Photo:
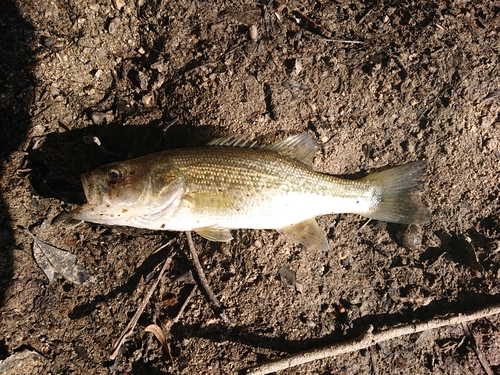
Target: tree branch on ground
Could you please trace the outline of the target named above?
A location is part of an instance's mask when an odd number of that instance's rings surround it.
[[[110,357],[111,360],[114,360],[118,355],[122,346],[125,341],[132,333],[138,321],[140,316],[144,310],[151,297],[157,286],[162,276],[165,271],[170,265],[175,254],[175,253],[169,256],[165,261],[156,279],[150,288],[147,294],[136,312],[116,342],[113,348],[114,350]],[[167,246],[168,246],[172,243],[170,242],[166,244],[161,246],[156,252]]]
[[[201,266],[195,246],[193,241],[192,236],[190,231],[186,231],[186,234],[190,251],[191,252],[192,260],[196,270],[200,283],[211,302],[213,307],[216,312],[226,325],[230,325],[231,323],[229,319],[223,310],[221,304],[209,285],[208,281]]]
[[[305,351],[259,365],[253,366],[239,371],[240,374],[253,375],[262,375],[286,369],[313,361],[327,358],[364,349],[381,342],[407,335],[452,325],[456,325],[494,315],[500,314],[500,304],[497,304],[476,310],[443,318],[436,318],[425,322],[410,324],[373,333],[373,326],[369,325],[365,332],[359,336],[351,340]]]

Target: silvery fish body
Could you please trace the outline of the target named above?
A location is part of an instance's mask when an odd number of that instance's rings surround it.
[[[258,229],[277,229],[292,239],[310,248],[328,250],[328,241],[315,221],[314,216],[335,213],[356,213],[367,217],[390,222],[419,224],[430,220],[430,215],[418,196],[418,181],[424,169],[424,163],[416,162],[369,175],[359,180],[347,180],[314,171],[312,163],[317,147],[314,138],[302,133],[268,146],[256,145],[243,136],[231,136],[215,140],[205,147],[169,150],[126,161],[106,165],[81,176],[87,203],[71,213],[75,219],[110,225],[121,225],[152,229],[178,231],[194,230],[206,238],[217,241],[229,241],[232,237],[229,230],[241,228]]]

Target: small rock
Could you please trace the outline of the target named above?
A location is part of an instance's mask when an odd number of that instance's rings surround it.
[[[5,359],[0,361],[0,373],[7,375],[16,375],[22,373],[28,374],[29,373],[45,373],[49,371],[50,367],[48,360],[41,355],[36,352],[24,349],[23,351],[13,354]]]
[[[113,121],[114,120],[114,116],[112,112],[108,111],[109,112],[92,112],[91,114],[91,118],[94,123],[94,124],[99,125],[105,123],[109,123]]]
[[[142,98],[142,103],[147,107],[152,107],[155,103],[155,97],[154,93],[147,93],[149,94],[145,94]]]
[[[108,26],[108,30],[109,34],[116,34],[120,25],[120,20],[117,18],[115,18],[111,20]]]
[[[487,149],[492,150],[490,151],[496,150],[500,147],[499,142],[498,140],[494,138],[491,138],[486,141],[485,146]]]
[[[251,25],[249,29],[249,33],[251,40],[256,41],[258,40],[259,36],[258,29],[256,25]]]
[[[166,72],[168,68],[167,69],[167,65],[164,61],[163,57],[160,57],[156,62],[151,65],[151,68],[156,70],[161,73],[162,72]]]
[[[56,41],[56,39],[52,37],[48,36],[50,37],[43,37],[41,38],[41,42],[45,47],[49,48],[53,47]]]
[[[125,1],[123,0],[113,0],[113,5],[114,5],[116,9],[121,10],[125,5]]]
[[[149,80],[149,76],[146,73],[142,72],[138,72],[138,76],[137,76],[139,83],[141,89],[143,90],[147,89]]]
[[[30,136],[33,137],[43,136],[46,131],[46,127],[42,125],[36,125],[31,129],[31,133]]]
[[[296,75],[299,75],[303,68],[303,66],[301,62],[299,61],[301,60],[296,59],[295,61],[294,70]]]
[[[295,288],[297,292],[301,293],[302,295],[304,292],[304,285],[302,283],[298,282],[296,282]]]
[[[409,250],[414,251],[421,247],[422,240],[422,236],[419,227],[415,225],[411,225],[404,231],[397,233],[396,238],[399,245],[404,247]]]
[[[141,90],[146,90],[148,86],[149,81],[149,77],[146,73],[139,71],[132,71],[129,77],[134,85],[138,86]]]

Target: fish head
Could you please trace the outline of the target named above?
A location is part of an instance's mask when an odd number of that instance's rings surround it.
[[[70,213],[74,219],[109,225],[148,226],[138,224],[137,220],[141,218],[158,218],[171,211],[183,193],[183,180],[179,175],[176,169],[167,163],[156,163],[144,158],[139,158],[118,163],[114,163],[102,166],[93,171],[80,176],[87,202]]]

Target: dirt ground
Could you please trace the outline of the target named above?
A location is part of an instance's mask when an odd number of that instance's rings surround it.
[[[0,368],[6,373],[24,374],[113,373],[154,374],[226,374],[296,352],[354,338],[371,323],[378,330],[460,312],[500,302],[500,40],[500,3],[492,1],[307,1],[299,2],[136,0],[40,0],[4,0],[0,17],[0,148],[1,164],[0,239]],[[58,214],[84,201],[78,175],[102,164],[175,147],[203,145],[217,136],[246,132],[268,143],[302,132],[314,135],[319,143],[314,169],[331,174],[355,176],[383,167],[424,159],[428,164],[421,197],[432,213],[433,221],[419,227],[386,224],[351,215],[333,215],[317,218],[331,242],[328,254],[308,251],[273,231],[237,230],[231,243],[214,243],[194,236],[204,270],[233,325],[228,327],[218,318],[202,293],[196,290],[179,320],[171,324],[193,288],[192,266],[184,234],[53,221]],[[286,370],[282,374],[500,374],[500,318],[496,316],[471,323],[428,331],[377,344],[368,349]],[[24,230],[60,249],[72,252],[91,277],[89,284],[77,285],[60,277],[50,282],[33,257],[33,240]],[[110,359],[114,343],[150,289],[164,259],[173,253],[173,260],[116,360]],[[153,323],[164,327],[173,360],[155,337],[143,329]]]

